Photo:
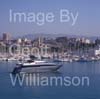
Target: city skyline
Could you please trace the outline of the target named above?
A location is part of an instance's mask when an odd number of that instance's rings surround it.
[[[1,15],[0,22],[1,20],[0,27],[1,27],[0,31],[0,35],[2,35],[2,33],[6,33],[4,32],[10,33],[15,36],[17,36],[35,33],[46,33],[50,34],[51,33],[58,34],[63,33],[61,34],[74,35],[78,35],[95,36],[99,36],[100,32],[100,27],[99,29],[100,24],[99,21],[100,13],[98,12],[100,7],[99,5],[100,1],[98,0],[93,1],[89,0],[83,0],[85,1],[77,0],[76,1],[70,0],[54,0],[56,1],[48,0],[41,1],[37,0],[29,0],[31,1],[25,0],[27,1],[21,0],[21,1],[19,0],[15,1],[11,0],[7,1],[3,0],[0,4],[0,9]],[[75,14],[77,11],[79,14],[76,24],[73,26],[70,25],[71,22],[64,23],[60,23],[57,18],[55,19],[58,21],[56,21],[52,23],[45,23],[44,25],[40,26],[39,26],[34,23],[23,23],[25,22],[19,23],[10,23],[9,20],[9,10],[11,9],[17,12],[19,11],[26,12],[36,12],[34,13],[43,12],[45,13],[52,12],[57,16],[60,9],[66,9],[70,11]]]

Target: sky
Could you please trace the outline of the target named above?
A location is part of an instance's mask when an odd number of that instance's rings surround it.
[[[77,35],[94,36],[99,36],[100,34],[100,0],[0,0],[0,35],[2,35],[2,33],[6,33],[4,32],[10,33],[15,36],[26,35],[26,34],[43,33],[49,33],[47,34],[54,33],[58,34],[60,33],[68,35]],[[35,23],[24,22],[18,23],[20,22],[13,23],[15,22],[9,22],[9,10],[11,9],[15,12],[23,12],[27,14],[28,13],[33,12],[36,14],[40,12],[46,13],[51,12],[55,15],[55,21],[51,23],[45,22],[45,24],[41,26],[40,26]],[[70,15],[70,21],[68,22],[63,23],[59,22],[59,11],[62,9],[67,9],[70,13],[72,12],[74,16],[77,11],[78,13],[78,15],[77,20],[74,26],[71,25],[72,21]]]

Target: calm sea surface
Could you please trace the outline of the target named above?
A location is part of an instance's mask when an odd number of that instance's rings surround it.
[[[70,85],[72,86],[63,86],[65,85],[59,86],[61,85],[55,86],[24,86],[26,85],[20,86],[18,83],[14,86],[12,86],[11,79],[9,75],[9,74],[13,69],[16,65],[15,66],[15,62],[0,62],[0,99],[100,99],[100,61],[96,62],[87,62],[81,63],[77,62],[69,63],[64,63],[63,67],[58,71],[60,72],[52,73],[40,73],[40,75],[48,77],[54,76],[55,77],[59,77],[57,76],[63,77],[67,76],[71,77],[75,77],[76,76],[81,78],[85,76],[89,77],[90,81],[90,85],[88,86],[81,86],[83,85],[76,86]]]

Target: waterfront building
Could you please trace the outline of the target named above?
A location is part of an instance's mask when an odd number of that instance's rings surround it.
[[[10,41],[11,39],[11,35],[8,33],[3,33],[3,41]]]
[[[95,56],[100,55],[100,45],[98,50],[95,50],[95,55],[97,55]]]

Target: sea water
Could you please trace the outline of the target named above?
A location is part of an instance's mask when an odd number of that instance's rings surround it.
[[[11,79],[9,73],[10,75],[10,73],[16,65],[16,62],[2,62],[1,60],[0,65],[0,99],[100,99],[100,61],[94,62],[75,62],[69,63],[67,62],[63,63],[63,67],[60,68],[58,72],[54,72],[38,73],[39,77],[48,77],[46,78],[55,77],[70,77],[69,81],[71,82],[74,77],[79,77],[80,79],[81,82],[82,78],[83,77],[88,77],[89,79],[89,84],[88,86],[86,82],[84,86],[83,87],[80,81],[80,84],[76,86],[75,86],[72,84],[68,85],[70,86],[65,86],[64,84],[60,85],[61,84],[55,85],[55,84],[51,86],[48,84],[47,86],[43,86],[39,85],[40,86],[35,85],[27,86],[24,81],[24,85],[20,86],[21,85],[17,82],[15,86],[12,85]],[[78,80],[77,80],[73,83],[76,83],[77,85]],[[37,73],[34,73],[34,75],[37,75]]]

